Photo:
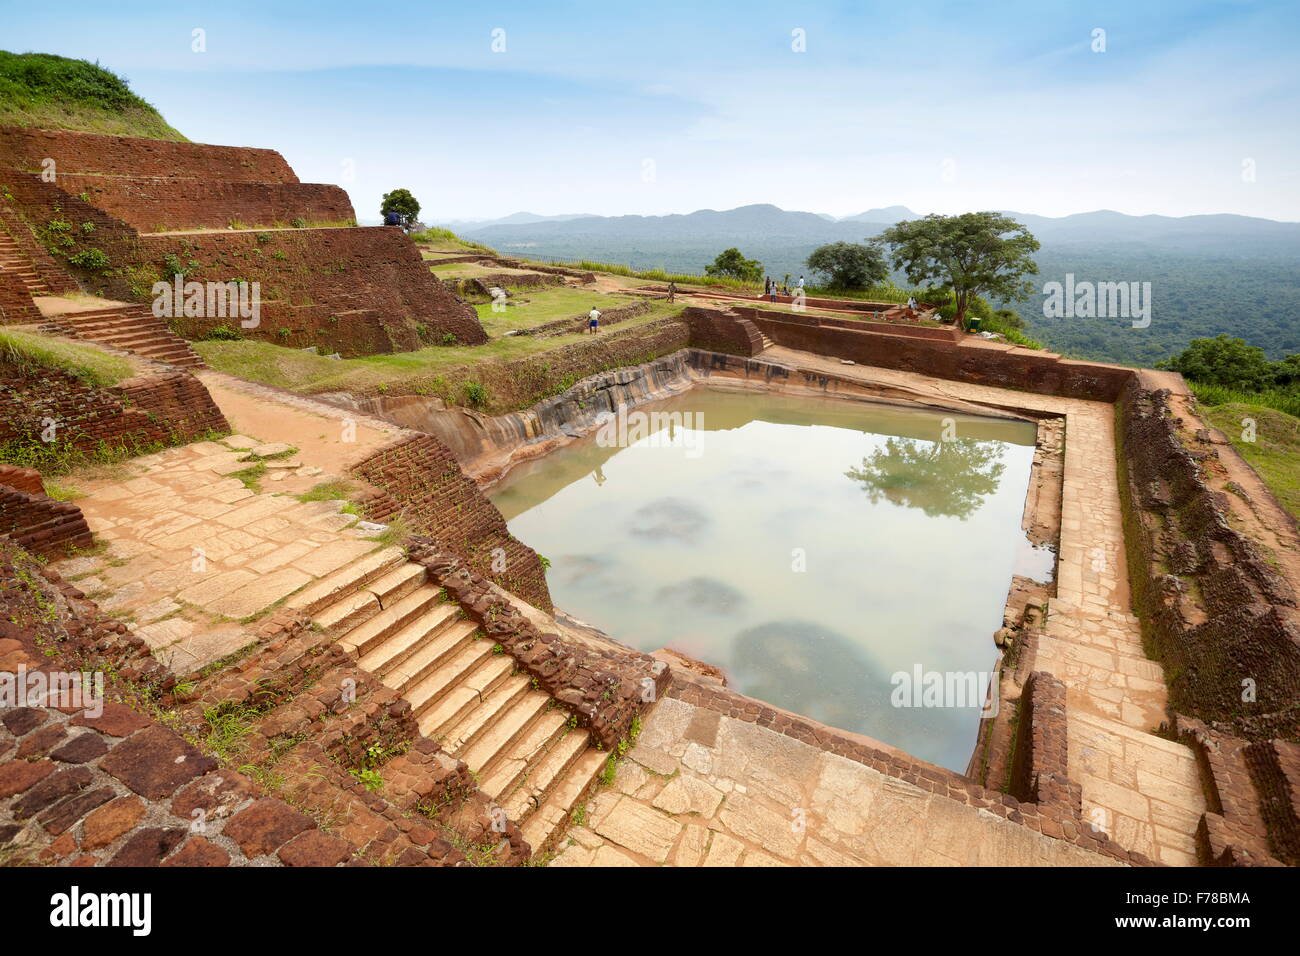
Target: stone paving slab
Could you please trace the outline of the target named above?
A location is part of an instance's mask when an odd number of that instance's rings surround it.
[[[590,799],[581,825],[571,826],[550,866],[671,866],[1062,865],[1119,865],[1111,859],[919,788],[755,724],[726,717],[671,697],[656,703],[635,746],[620,765],[612,784]]]
[[[356,516],[340,513],[343,501],[300,502],[291,494],[251,489],[237,479],[218,477],[218,472],[248,467],[234,446],[262,447],[267,443],[242,435],[232,440],[200,442],[133,459],[128,478],[70,478],[85,495],[78,502],[106,551],[61,562],[55,566],[109,612],[120,614],[154,650],[156,656],[179,673],[188,673],[251,643],[255,620],[305,586],[381,546],[351,532]]]

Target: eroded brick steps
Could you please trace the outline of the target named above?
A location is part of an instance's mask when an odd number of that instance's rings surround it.
[[[0,268],[15,275],[20,279],[31,296],[43,296],[52,294],[50,288],[35,266],[22,252],[18,245],[6,231],[0,228]]]
[[[184,339],[172,332],[162,320],[154,316],[150,308],[143,305],[130,305],[98,310],[62,314],[51,318],[50,322],[64,334],[110,346],[156,361],[182,368],[204,368],[205,364]]]
[[[441,590],[427,583],[423,567],[404,561],[398,549],[388,549],[356,561],[291,599],[291,605],[312,615],[314,625],[332,637],[356,659],[360,667],[407,700],[421,732],[467,766],[484,795],[506,811],[507,817],[525,830],[534,853],[545,851],[563,830],[580,798],[591,788],[607,757],[563,707],[516,669],[514,659],[492,643]]]

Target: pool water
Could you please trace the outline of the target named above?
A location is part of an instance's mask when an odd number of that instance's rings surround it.
[[[681,396],[626,414],[597,433],[515,469],[490,493],[515,535],[550,560],[549,585],[556,606],[643,651],[669,646],[724,670],[733,689],[838,728],[861,733],[958,772],[967,769],[989,678],[998,657],[991,636],[1000,626],[1012,574],[1050,574],[1051,556],[1030,547],[1020,526],[1036,438],[1032,423],[865,403],[697,388]],[[938,674],[949,692],[924,696],[920,690]],[[978,695],[956,689],[978,680]]]

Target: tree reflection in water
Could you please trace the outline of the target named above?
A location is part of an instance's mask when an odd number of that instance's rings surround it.
[[[957,439],[933,442],[907,438],[892,437],[862,460],[862,465],[846,471],[846,476],[861,484],[873,505],[884,499],[896,505],[919,508],[929,517],[951,516],[964,521],[981,506],[985,498],[997,490],[1005,468],[1002,443],[970,439]]]

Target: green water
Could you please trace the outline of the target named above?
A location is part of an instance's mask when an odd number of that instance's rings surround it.
[[[668,646],[724,669],[732,688],[842,729],[863,733],[942,766],[964,772],[974,745],[986,676],[976,697],[930,700],[931,706],[896,707],[894,673],[989,674],[997,658],[991,635],[999,628],[1012,573],[1050,574],[1051,554],[1031,549],[1020,527],[1036,432],[1032,424],[832,400],[804,399],[699,389],[643,410],[668,417],[628,447],[601,447],[620,435],[591,436],[514,470],[491,494],[516,536],[552,561],[548,581],[556,606],[645,652]]]

